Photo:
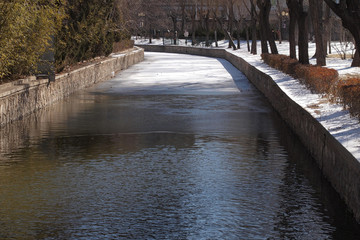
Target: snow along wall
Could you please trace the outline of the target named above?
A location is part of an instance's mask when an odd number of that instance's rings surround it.
[[[48,83],[48,79],[40,79],[38,80],[34,77],[24,79],[1,85],[0,86],[0,126],[22,118],[37,110],[57,101],[77,91],[91,86],[96,83],[107,80],[115,76],[115,74],[124,69],[143,60],[144,58],[144,50],[137,47],[122,54],[114,55],[110,58],[66,73],[56,75],[55,82]]]
[[[140,45],[146,51],[180,53],[199,55],[226,59],[246,75],[249,80],[264,94],[275,109],[295,133],[306,147],[317,162],[324,175],[344,200],[352,212],[360,224],[360,162],[340,143],[308,112],[286,95],[269,75],[264,73],[241,58],[224,49],[217,49],[195,48],[183,46],[169,46],[147,45]]]

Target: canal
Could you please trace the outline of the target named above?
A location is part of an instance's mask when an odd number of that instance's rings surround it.
[[[244,76],[225,60],[187,55],[158,53],[146,53],[144,61],[122,72],[113,79],[80,92],[56,104],[1,129],[0,134],[0,239],[355,239],[360,239],[359,227],[338,196],[323,177],[308,153],[263,97],[248,81]]]

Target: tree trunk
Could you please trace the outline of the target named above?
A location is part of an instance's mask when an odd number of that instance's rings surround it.
[[[191,25],[192,29],[192,45],[195,45],[196,41],[196,29],[195,22],[196,24],[195,18],[195,14],[191,14],[191,19],[192,27]]]
[[[205,17],[205,21],[206,35],[206,45],[207,47],[210,46],[210,28],[209,24],[210,14],[210,10],[207,10],[207,13]]]
[[[357,25],[353,23],[349,20],[345,23],[343,19],[343,26],[348,29],[354,38],[355,42],[355,47],[356,51],[352,63],[351,67],[360,67],[360,53],[359,55],[360,47],[360,26],[359,21]],[[359,19],[360,21],[360,16]]]
[[[174,31],[173,36],[173,40],[174,40],[173,44],[176,45],[177,33],[177,17],[175,16],[170,17],[172,18],[173,24],[173,33]]]
[[[351,67],[360,67],[360,52],[359,54],[360,48],[360,17],[359,4],[359,0],[340,0],[338,4],[332,0],[324,0],[329,7],[341,18],[343,26],[350,31],[354,38],[355,42],[356,51]]]
[[[307,12],[303,11],[302,7],[298,9],[299,13],[299,19],[298,23],[299,33],[298,43],[299,47],[299,62],[303,64],[309,64],[308,44],[308,27],[306,22],[307,18]]]
[[[276,5],[277,5],[278,17],[279,22],[278,25],[278,32],[277,30],[279,40],[279,44],[282,44],[282,30],[281,32],[283,20],[282,13],[279,0],[277,0]]]
[[[251,4],[251,30],[252,40],[251,49],[250,53],[256,55],[257,53],[257,35],[256,30],[257,32],[256,25],[257,22],[256,17],[256,12],[255,5],[253,4]]]
[[[266,30],[263,28],[265,28],[263,24],[263,20],[261,16],[261,12],[260,14],[260,18],[259,20],[260,28],[260,32],[261,48],[261,53],[267,53],[269,52],[266,38],[267,38],[266,35],[267,37]]]
[[[228,27],[229,31],[228,30],[230,37],[229,35],[229,44],[228,48],[234,47],[231,45],[235,43],[231,42],[230,39],[232,39],[233,30],[233,26],[234,16],[233,4],[230,4],[230,9],[228,9],[229,11]],[[236,46],[234,45],[235,47],[236,50]]]
[[[149,28],[149,42],[151,45],[152,41],[152,27],[150,23]]]
[[[360,49],[359,43],[356,47],[356,50],[353,61],[352,60],[352,65],[350,66],[355,67],[360,67],[360,54],[358,49]]]
[[[231,49],[232,46],[233,50],[236,50],[237,49],[235,44],[234,43],[234,42],[231,36],[230,32],[226,31],[223,27],[223,30],[225,34],[226,36],[227,34],[229,41],[229,45]]]
[[[295,32],[296,21],[297,22],[299,34],[298,38],[299,52],[299,62],[305,64],[309,64],[308,45],[308,39],[307,14],[304,10],[303,4],[303,0],[287,0],[287,4],[289,8],[290,20],[290,57],[295,58],[296,56],[295,37],[294,38]]]
[[[228,38],[229,42],[229,48],[231,48],[232,47],[235,51],[236,49],[236,47],[231,36],[230,32],[227,31],[223,25],[222,21],[218,18],[216,18],[216,20],[222,29],[224,33],[224,36],[225,34]]]
[[[251,54],[252,54],[256,55],[257,53],[257,37],[256,30],[256,26],[254,27],[252,27],[252,39],[251,50]]]
[[[182,34],[186,31],[185,30],[186,16],[185,5],[183,1],[181,3],[181,14],[182,18],[181,25],[181,32]]]
[[[320,66],[325,66],[326,64],[326,45],[324,45],[324,38],[325,34],[324,33],[322,16],[323,4],[322,0],[311,0],[309,1],[310,5],[310,10],[312,23],[314,31],[316,46],[316,51],[315,56],[317,61],[317,65]]]
[[[215,46],[218,47],[218,41],[217,36],[217,32],[215,29],[214,34],[215,42]]]
[[[265,23],[265,29],[267,37],[267,39],[269,43],[272,55],[273,54],[278,54],[278,52],[274,37],[273,32],[270,26],[269,17],[270,16],[271,4],[270,0],[265,0],[265,20],[264,25]]]
[[[277,48],[275,42],[273,33],[270,27],[269,19],[271,7],[271,3],[270,0],[257,0],[257,4],[260,10],[259,17],[261,45],[261,52],[264,53],[268,53],[269,51],[267,42],[268,43],[269,42],[271,53],[276,54],[278,53]]]
[[[210,46],[210,34],[208,30],[207,29],[206,34],[205,46],[208,47]]]
[[[294,1],[288,0],[287,0],[287,4],[289,9],[289,35],[290,53],[290,57],[294,59],[298,58],[297,57],[296,52],[296,36],[295,32],[296,32],[297,19],[296,8],[296,4],[294,4]]]
[[[267,11],[265,3],[267,0],[258,0],[257,3],[258,6],[260,10],[259,15],[259,22],[260,32],[261,48],[261,52],[263,53],[267,53],[269,52],[267,43],[267,39],[266,20],[266,11]]]
[[[246,24],[246,36],[247,44],[248,52],[252,51],[251,50],[250,48],[249,37],[249,28]]]
[[[328,42],[328,51],[324,51],[327,53],[331,54],[331,36],[332,26],[332,22],[330,14],[330,10],[329,6],[326,5],[325,16],[324,23],[326,23],[325,25],[325,29],[324,31],[326,36],[324,40],[325,48],[327,49],[326,45]]]

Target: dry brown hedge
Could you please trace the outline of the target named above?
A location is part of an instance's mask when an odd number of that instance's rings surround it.
[[[344,107],[348,108],[349,112],[353,115],[359,117],[360,117],[360,78],[358,77],[350,77],[352,78],[343,79],[339,81],[337,89],[337,94],[342,103],[343,103]]]
[[[311,65],[304,65],[286,55],[262,54],[261,56],[265,63],[272,67],[290,75],[298,79],[308,87],[308,88],[317,93],[327,95],[343,104],[345,108],[347,108],[352,115],[360,117],[360,76],[355,76],[340,78],[337,71],[333,69]]]
[[[300,64],[296,66],[295,72],[298,77],[299,78],[304,81],[307,86],[313,91],[317,93],[324,94],[330,94],[330,90],[333,85],[335,84],[338,79],[338,73],[336,70],[323,67],[316,66],[310,65],[302,65]]]
[[[293,59],[288,56],[279,54],[262,54],[261,56],[265,63],[266,63],[270,66],[275,68],[296,78],[300,80],[305,84],[313,91],[321,94],[325,94],[329,93],[331,86],[337,81],[338,77],[338,73],[336,70],[317,66],[300,64],[297,60]]]
[[[272,67],[291,75],[295,74],[295,69],[296,65],[300,64],[297,60],[293,59],[288,56],[279,54],[262,54],[261,56],[265,63],[266,63]]]

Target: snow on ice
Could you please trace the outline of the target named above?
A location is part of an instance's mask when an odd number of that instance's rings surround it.
[[[241,42],[241,49],[235,50],[228,48],[228,41],[219,41],[218,43],[220,48],[223,48],[235,55],[239,56],[263,72],[271,76],[281,89],[298,104],[306,110],[324,126],[330,133],[360,161],[360,124],[359,119],[351,116],[347,110],[340,104],[332,103],[325,97],[321,95],[313,93],[303,85],[296,79],[279,71],[274,69],[263,63],[260,56],[261,50],[260,42],[258,45],[258,55],[253,55],[247,52],[246,42]],[[339,58],[327,58],[327,66],[325,67],[336,69],[340,75],[349,74],[360,74],[360,67],[351,67],[352,59],[343,60]],[[280,54],[289,54],[289,45],[287,41],[277,45]],[[313,56],[315,52],[315,43],[309,43],[309,56]],[[134,41],[138,44],[148,44],[148,39],[141,39]],[[151,44],[162,45],[163,41],[154,39]],[[316,62],[316,58],[309,61],[314,65]],[[180,39],[180,45],[185,45],[185,41]],[[188,41],[188,46],[192,43]]]

